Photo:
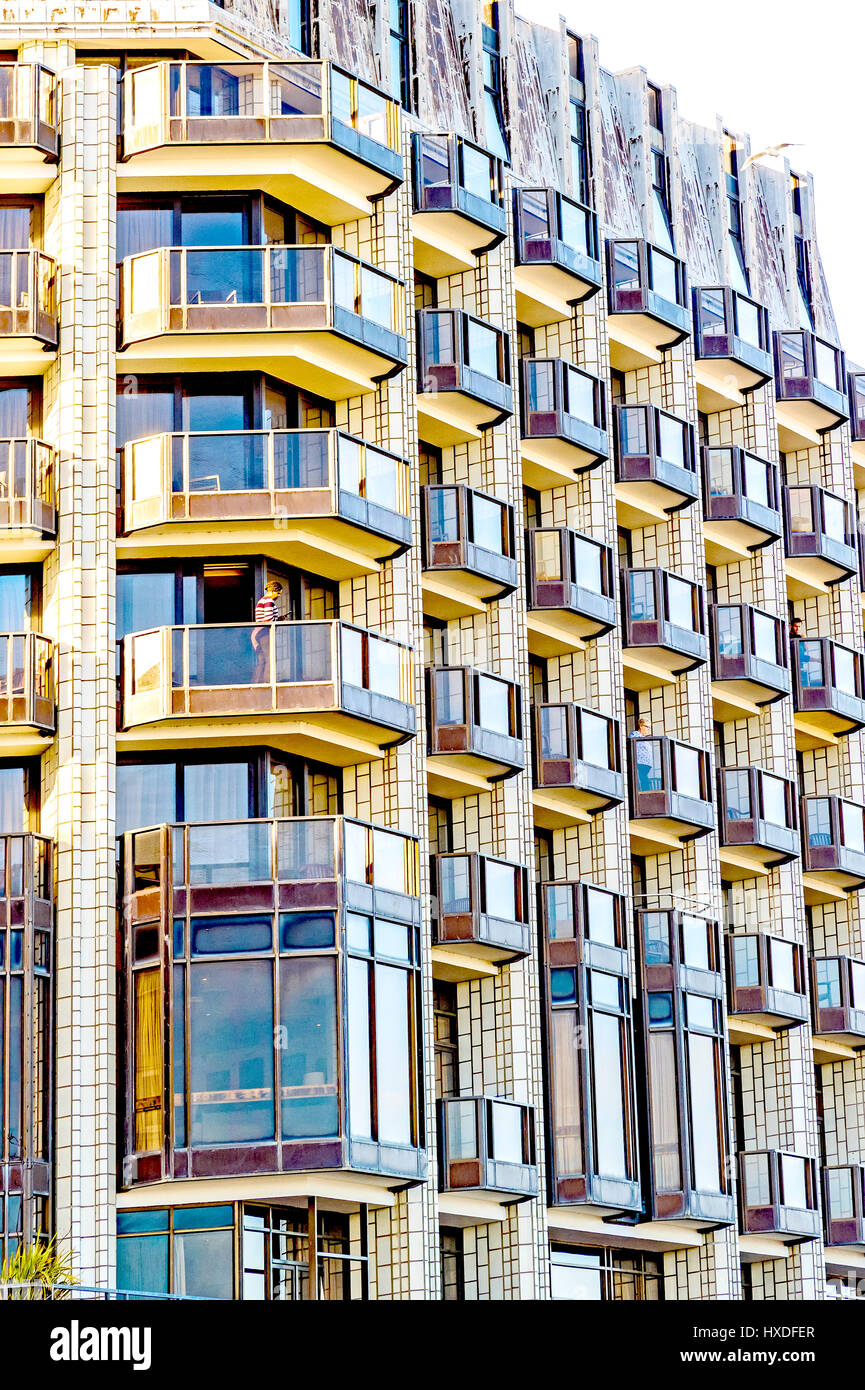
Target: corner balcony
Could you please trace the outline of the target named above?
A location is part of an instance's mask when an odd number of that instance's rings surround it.
[[[718,771],[719,821],[719,853],[722,880],[733,881],[767,875],[776,867],[799,856],[799,841],[794,782],[752,766],[747,768],[723,768]]]
[[[463,980],[497,973],[495,967],[502,963],[526,956],[531,952],[528,873],[525,867],[475,852],[436,854],[432,860],[433,973],[438,979]]]
[[[710,604],[710,625],[713,716],[717,723],[755,716],[761,708],[790,694],[789,645],[784,621],[749,604]]]
[[[802,798],[803,886],[806,903],[845,901],[845,895],[865,886],[865,806],[838,796],[806,796]]]
[[[590,641],[609,632],[616,622],[612,548],[565,527],[533,527],[526,531],[528,582],[528,643],[531,654],[547,657],[581,649]]]
[[[515,188],[514,195],[515,283],[517,319],[533,328],[572,318],[574,305],[595,295],[602,284],[597,213],[552,188]]]
[[[739,447],[704,447],[702,448],[704,535],[707,561],[711,564],[720,565],[751,558],[753,552],[778,540],[783,532],[778,467]]]
[[[692,505],[699,496],[699,478],[697,470],[693,427],[683,420],[652,405],[621,405],[616,407],[616,458],[615,489],[617,516],[620,525],[633,529],[666,522],[670,513]]]
[[[853,467],[854,484],[858,488],[865,488],[865,371],[850,372],[848,377],[849,387],[851,455]]]
[[[337,581],[376,572],[380,563],[403,552],[410,545],[409,462],[341,431],[304,429],[157,434],[128,443],[121,451],[122,531],[117,550],[124,559],[211,555],[216,547],[222,555],[264,554]]]
[[[779,444],[782,451],[791,452],[819,445],[824,434],[840,425],[850,415],[844,354],[840,349],[805,330],[774,332],[775,391]]]
[[[559,358],[525,357],[521,364],[521,447],[523,482],[527,486],[541,490],[572,482],[579,474],[595,468],[609,456],[609,444],[606,423],[606,390],[601,380]]]
[[[57,451],[38,439],[29,438],[0,439],[0,544],[5,558],[12,563],[42,563],[54,548],[57,525],[55,494],[57,474]]]
[[[45,751],[53,740],[55,732],[55,654],[53,641],[39,633],[0,633],[0,756],[12,759],[36,756]]]
[[[531,1106],[490,1096],[460,1096],[442,1098],[438,1103],[440,1150],[440,1190],[443,1195],[442,1207],[448,1219],[463,1217],[467,1223],[476,1224],[479,1218],[474,1199],[486,1199],[503,1207],[535,1197],[538,1193],[538,1176],[535,1155],[534,1111]],[[499,1219],[506,1219],[503,1211]]]
[[[412,225],[415,247],[414,261],[416,268],[424,274],[437,278],[477,269],[478,257],[500,244],[506,233],[502,161],[458,134],[428,134],[417,132],[412,137],[413,181],[413,208]]]
[[[682,342],[691,333],[691,317],[685,265],[682,260],[644,240],[607,240],[610,353],[611,366],[619,370],[628,370],[659,363],[664,351]]]
[[[514,775],[525,766],[522,718],[522,691],[518,683],[467,666],[433,666],[426,669],[428,726],[428,789],[430,794],[451,798],[460,798],[489,790],[494,783]]]
[[[0,62],[0,192],[7,194],[43,194],[56,177],[59,142],[56,75],[41,64]]]
[[[122,643],[122,694],[119,748],[134,750],[246,745],[263,742],[287,752],[340,766],[379,759],[384,749],[403,742],[415,733],[412,652],[406,645],[338,620],[165,627],[126,636]]]
[[[822,1168],[825,1245],[865,1250],[865,1164],[856,1162],[844,1165],[830,1165]]]
[[[272,245],[157,249],[126,257],[120,269],[122,283],[118,372],[204,370],[238,371],[254,367],[331,401],[373,391],[378,383],[406,366],[404,287],[399,280],[330,245]]]
[[[419,922],[417,840],[397,832],[340,817],[320,817],[163,825],[125,834],[121,841],[124,1032],[126,1067],[122,1173],[124,1187],[201,1178],[257,1178],[257,1198],[284,1195],[286,1173],[329,1173],[351,1201],[351,1179],[383,1187],[420,1181],[427,1175],[418,1096]]]
[[[810,1016],[804,949],[802,945],[763,932],[737,933],[726,936],[726,949],[728,988],[728,1033],[731,1043],[750,1044],[775,1032],[802,1025]]]
[[[715,827],[715,810],[711,797],[708,754],[702,750],[662,735],[649,737],[629,736],[627,741],[629,772],[631,854],[657,855],[680,849],[688,841],[705,835]]]
[[[744,396],[762,386],[773,377],[773,366],[768,311],[761,305],[728,286],[693,289],[693,310],[695,341],[695,371],[698,405],[702,412],[722,411],[744,404]]]
[[[162,62],[129,70],[122,79],[122,157],[117,169],[120,192],[169,192],[179,187],[197,191],[259,188],[329,226],[370,216],[377,201],[395,189],[402,181],[399,103],[327,61],[291,60],[284,62]]]
[[[865,963],[846,955],[821,956],[811,958],[811,976],[815,1059],[818,1063],[833,1062],[865,1048]]]
[[[865,727],[865,672],[862,653],[825,638],[794,638],[791,643],[793,666],[794,721],[797,750],[834,745],[839,738]]]
[[[628,688],[642,690],[673,683],[681,675],[705,663],[710,655],[704,629],[702,592],[697,585],[661,568],[623,570],[623,609],[624,617],[623,664]]]
[[[785,561],[788,594],[792,598],[802,598],[825,593],[827,588],[849,578],[858,572],[859,558],[856,543],[854,508],[841,496],[834,494],[816,484],[784,487]]]
[[[20,1241],[30,1245],[45,1231],[45,1209],[52,1207],[52,1146],[54,1074],[53,938],[54,909],[53,842],[37,834],[0,835],[0,937],[6,945],[0,957],[0,1023],[3,1029],[5,1065],[0,1071],[0,1105],[8,1119],[0,1129],[0,1168],[9,1220],[0,1231],[0,1249],[10,1256]]]
[[[418,431],[421,439],[437,446],[447,446],[479,439],[484,431],[502,422],[513,412],[513,394],[511,385],[509,337],[503,330],[460,309],[425,309],[417,311],[418,365]]]
[[[813,1158],[773,1149],[739,1153],[741,1227],[742,1233],[781,1237],[788,1246],[817,1238],[820,1233],[820,1214],[818,1208],[816,1162]]]
[[[487,605],[511,593],[518,583],[515,541],[514,507],[510,504],[463,484],[425,486],[422,490],[423,554],[422,590],[424,611],[442,620],[483,613]]]
[[[0,369],[4,376],[43,375],[56,356],[59,330],[56,294],[57,267],[53,258],[33,248],[24,250],[0,250]]]
[[[533,800],[535,824],[549,830],[587,822],[593,816],[624,801],[624,780],[621,768],[620,727],[617,720],[575,703],[543,703],[534,705],[534,781]]]

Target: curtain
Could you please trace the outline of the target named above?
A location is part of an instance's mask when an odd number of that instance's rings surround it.
[[[139,971],[135,977],[135,1048],[134,1071],[135,1148],[138,1153],[158,1150],[161,1144],[162,1132],[162,1093],[160,1017],[160,976],[158,970]]]

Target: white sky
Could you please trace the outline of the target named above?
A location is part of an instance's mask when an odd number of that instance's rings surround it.
[[[635,0],[515,0],[517,10],[537,23],[556,23],[561,13],[575,32],[597,36],[602,67],[615,71],[637,65],[645,67],[651,80],[677,88],[679,112],[683,119],[711,123],[719,113],[731,129],[750,132],[753,152],[784,141],[801,142],[802,148],[785,151],[794,168],[814,174],[818,238],[843,347],[857,364],[865,364],[865,123],[865,7],[860,0],[808,0]]]

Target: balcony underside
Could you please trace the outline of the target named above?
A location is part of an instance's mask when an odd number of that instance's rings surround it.
[[[746,394],[764,384],[767,379],[765,375],[731,358],[700,358],[695,364],[694,371],[698,408],[703,413],[719,412],[744,405]]]
[[[513,272],[517,318],[531,327],[538,327],[569,319],[573,316],[573,305],[597,292],[598,284],[551,264],[536,263],[532,265],[516,265]]]
[[[4,563],[18,564],[41,563],[54,551],[56,541],[54,536],[45,536],[39,529],[27,527],[15,527],[13,528],[0,528],[0,551]]]
[[[831,1065],[839,1061],[852,1060],[865,1050],[865,1037],[855,1033],[835,1032],[824,1034],[813,1032],[812,1039],[814,1061],[816,1065]]]
[[[640,817],[629,819],[630,852],[635,855],[644,856],[662,855],[682,849],[688,841],[706,835],[711,827],[701,826],[671,817]]]
[[[865,441],[851,441],[850,451],[853,469],[854,484],[856,488],[865,488]]]
[[[520,446],[522,465],[523,482],[527,486],[540,490],[574,483],[578,474],[600,466],[604,460],[593,451],[582,447],[565,439],[553,436],[547,437],[522,437]]]
[[[858,727],[856,722],[841,715],[825,711],[808,711],[794,713],[794,726],[797,751],[836,746],[839,738],[853,731]]]
[[[430,754],[427,761],[427,775],[428,791],[430,795],[453,799],[489,791],[492,783],[514,775],[519,769],[473,753]]]
[[[588,642],[609,630],[609,626],[598,619],[560,609],[530,609],[527,614],[528,648],[532,655],[547,657],[583,650]]]
[[[830,429],[839,423],[838,415],[816,402],[806,400],[794,401],[777,400],[776,415],[779,445],[782,452],[794,452],[819,446],[822,439],[821,432]]]
[[[797,599],[827,595],[831,586],[842,581],[850,576],[851,570],[823,557],[815,556],[786,556],[784,562],[788,598]]]
[[[396,1203],[396,1185],[393,1176],[337,1169],[263,1175],[175,1179],[135,1185],[118,1191],[117,1204],[119,1210],[161,1207],[172,1205],[222,1203],[238,1201],[282,1201],[303,1197],[317,1197],[325,1209],[348,1210],[359,1203],[388,1208]]]
[[[612,1224],[605,1218],[616,1213],[602,1208],[579,1205],[556,1205],[546,1207],[550,1238],[564,1243],[608,1247],[613,1239],[617,1247],[638,1251],[659,1252],[702,1247],[707,1241],[695,1223],[683,1221],[653,1220],[631,1225]]]
[[[422,600],[424,613],[440,619],[447,619],[482,614],[486,611],[487,605],[511,591],[509,587],[492,578],[465,569],[441,570],[435,569],[422,571]]]
[[[707,562],[717,566],[752,558],[754,552],[778,538],[746,522],[737,520],[705,521],[703,531]]]
[[[517,1201],[526,1200],[525,1196],[520,1198],[482,1189],[440,1192],[438,1199],[438,1208],[440,1220],[449,1226],[461,1228],[493,1223],[501,1223],[508,1219],[510,1209]]]
[[[167,332],[154,331],[154,336],[128,342],[117,356],[117,374],[168,371],[218,370],[228,372],[258,370],[329,400],[339,401],[376,390],[378,381],[400,370],[394,361],[325,328],[313,330],[230,331],[217,325],[210,330]]]
[[[184,519],[137,527],[117,540],[117,559],[151,559],[175,556],[206,557],[216,553],[227,556],[260,554],[283,564],[294,565],[333,580],[347,579],[377,572],[381,562],[399,553],[404,547],[400,542],[375,535],[335,516],[303,518],[285,515],[272,518],[217,521]]]
[[[664,685],[674,684],[679,676],[701,664],[691,657],[659,647],[623,647],[622,658],[625,683],[628,688],[641,691]]]
[[[58,350],[55,344],[46,344],[42,338],[26,333],[18,334],[4,330],[0,322],[0,376],[43,376],[56,360]]]
[[[712,681],[711,688],[714,721],[721,723],[750,718],[759,715],[762,708],[782,698],[785,694],[752,679]]]
[[[457,982],[475,979],[497,978],[500,972],[499,968],[500,962],[477,953],[475,942],[461,945],[432,946],[430,954],[433,977],[451,982]]]
[[[118,752],[161,751],[173,748],[241,747],[264,744],[286,753],[340,766],[379,760],[384,749],[403,742],[410,734],[389,729],[337,709],[319,710],[314,711],[228,715],[218,713],[151,720],[125,728],[117,734]]]
[[[45,752],[54,741],[55,733],[37,725],[22,723],[0,725],[0,759],[18,759],[38,756]]]
[[[604,793],[573,786],[553,788],[534,788],[532,794],[535,824],[541,828],[553,829],[586,823],[595,815],[623,801],[623,793],[613,799]]]
[[[837,869],[823,869],[816,871],[807,870],[802,873],[803,892],[805,903],[809,905],[833,902],[844,902],[850,893],[863,885],[863,879],[859,876]]]
[[[501,238],[496,231],[482,226],[458,211],[444,210],[432,212],[415,212],[412,217],[415,268],[422,273],[438,279],[443,277],[476,269],[479,255],[497,245]]]
[[[459,390],[417,392],[418,431],[421,439],[438,447],[446,447],[479,439],[484,429],[494,426],[508,415],[496,405],[484,402]]]
[[[681,333],[671,326],[663,324],[646,313],[610,313],[608,320],[610,339],[609,345],[611,366],[618,370],[625,371],[659,364],[663,357],[663,349],[681,341]]]
[[[776,1042],[778,1030],[787,1027],[786,1023],[769,1014],[748,1012],[742,1014],[727,1014],[727,1033],[729,1044],[736,1046],[759,1046],[768,1041]]]
[[[752,878],[769,876],[774,868],[789,861],[793,856],[785,852],[758,845],[743,845],[727,846],[721,845],[718,850],[721,867],[721,876],[723,881],[738,881]]]
[[[166,145],[140,152],[117,164],[118,194],[175,192],[180,187],[189,192],[219,192],[261,190],[329,227],[372,215],[375,200],[388,192],[394,182],[391,176],[368,166],[329,143],[250,142],[235,144],[213,138],[199,145]]]
[[[681,493],[652,480],[640,481],[616,482],[614,486],[618,524],[628,529],[636,529],[668,523],[671,513],[694,503],[695,497],[683,497]]]
[[[32,146],[8,144],[3,146],[0,152],[0,195],[43,195],[58,175],[57,160],[51,161],[38,149]]]

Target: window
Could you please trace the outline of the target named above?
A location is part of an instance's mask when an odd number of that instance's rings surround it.
[[[306,56],[313,57],[312,32],[310,10],[311,0],[281,0],[280,9],[284,24],[287,11],[288,41],[294,49]]]
[[[409,0],[390,0],[390,74],[392,94],[408,112],[413,110],[412,70],[412,59],[409,17]]]
[[[749,294],[748,274],[745,260],[743,234],[743,219],[739,175],[739,151],[733,136],[724,131],[724,148],[723,153],[727,199],[731,282],[734,289],[743,294]]]
[[[225,1300],[234,1298],[234,1207],[228,1204],[219,1206],[117,1212],[117,1288],[137,1293],[165,1294]]]
[[[436,1094],[437,1099],[458,1094],[458,1034],[457,1011],[457,989],[454,983],[436,980],[434,984],[434,1015]],[[444,860],[442,865],[455,862]]]
[[[583,101],[571,98],[569,105],[571,171],[573,197],[583,204],[590,204],[589,163],[589,151],[586,108]]]
[[[316,1297],[321,1300],[359,1300],[368,1297],[367,1262],[367,1210],[363,1205],[353,1214],[322,1211],[313,1201],[295,1206],[243,1206],[241,1247],[242,1263],[241,1297],[247,1300],[299,1301],[308,1299],[310,1275],[317,1279]],[[315,1240],[310,1244],[311,1230],[315,1232]]]
[[[485,130],[486,143],[490,151],[504,161],[509,163],[509,152],[506,138],[502,98],[502,69],[498,28],[498,7],[494,0],[485,6],[484,22],[482,26]]]
[[[460,1301],[464,1299],[464,1257],[463,1230],[459,1228],[441,1228],[440,1235],[442,1290],[442,1301]]]
[[[659,1301],[663,1299],[663,1266],[661,1257],[624,1250],[592,1248],[572,1248],[553,1245],[551,1252],[551,1299],[556,1300],[587,1301],[611,1300],[626,1301]]]

